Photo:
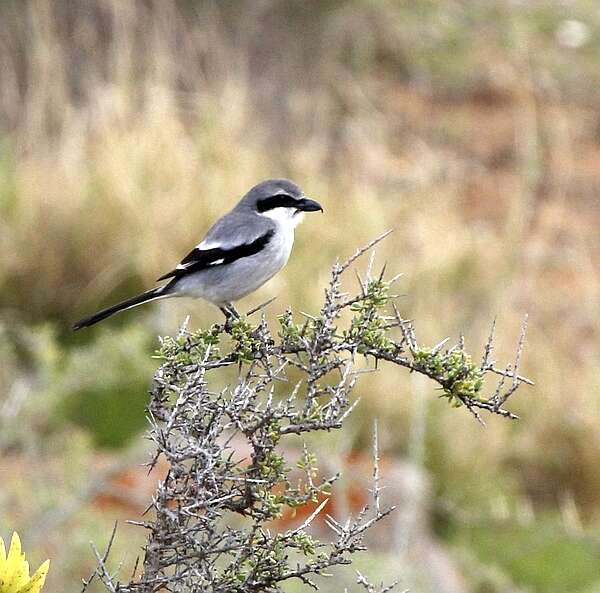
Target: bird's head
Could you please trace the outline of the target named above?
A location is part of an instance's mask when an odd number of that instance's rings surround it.
[[[260,183],[252,188],[244,197],[241,202],[244,206],[249,207],[258,214],[272,219],[283,224],[290,224],[295,226],[301,222],[305,212],[324,211],[319,203],[307,197],[299,186],[286,179],[270,179]]]

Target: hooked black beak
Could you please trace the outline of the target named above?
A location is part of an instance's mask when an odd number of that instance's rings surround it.
[[[307,198],[303,198],[297,202],[296,209],[306,212],[310,212],[319,211],[323,212],[322,206],[317,202],[311,199]]]

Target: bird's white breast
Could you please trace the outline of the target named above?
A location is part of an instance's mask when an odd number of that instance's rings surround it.
[[[304,217],[304,212],[298,212],[295,208],[281,207],[266,211],[260,214],[276,222],[278,229],[274,239],[278,244],[275,249],[277,262],[280,267],[284,266],[287,262],[293,246],[294,238],[294,230],[297,225],[301,223]]]

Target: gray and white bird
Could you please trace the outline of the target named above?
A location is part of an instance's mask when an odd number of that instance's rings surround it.
[[[132,308],[144,303],[160,299],[185,296],[204,299],[218,306],[228,318],[238,316],[233,303],[257,289],[275,275],[288,262],[294,239],[294,229],[302,221],[305,212],[324,211],[319,203],[307,197],[297,185],[287,179],[269,179],[253,187],[232,210],[221,218],[211,227],[203,240],[171,271],[161,276],[157,281],[169,280],[166,284],[154,288],[132,298],[102,310],[79,321],[72,328],[76,330],[90,326],[120,311]]]

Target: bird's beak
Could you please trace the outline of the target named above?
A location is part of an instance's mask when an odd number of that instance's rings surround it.
[[[296,206],[297,209],[306,212],[310,212],[319,211],[323,212],[322,206],[317,202],[311,199],[307,198],[302,198],[304,199],[299,200]]]

